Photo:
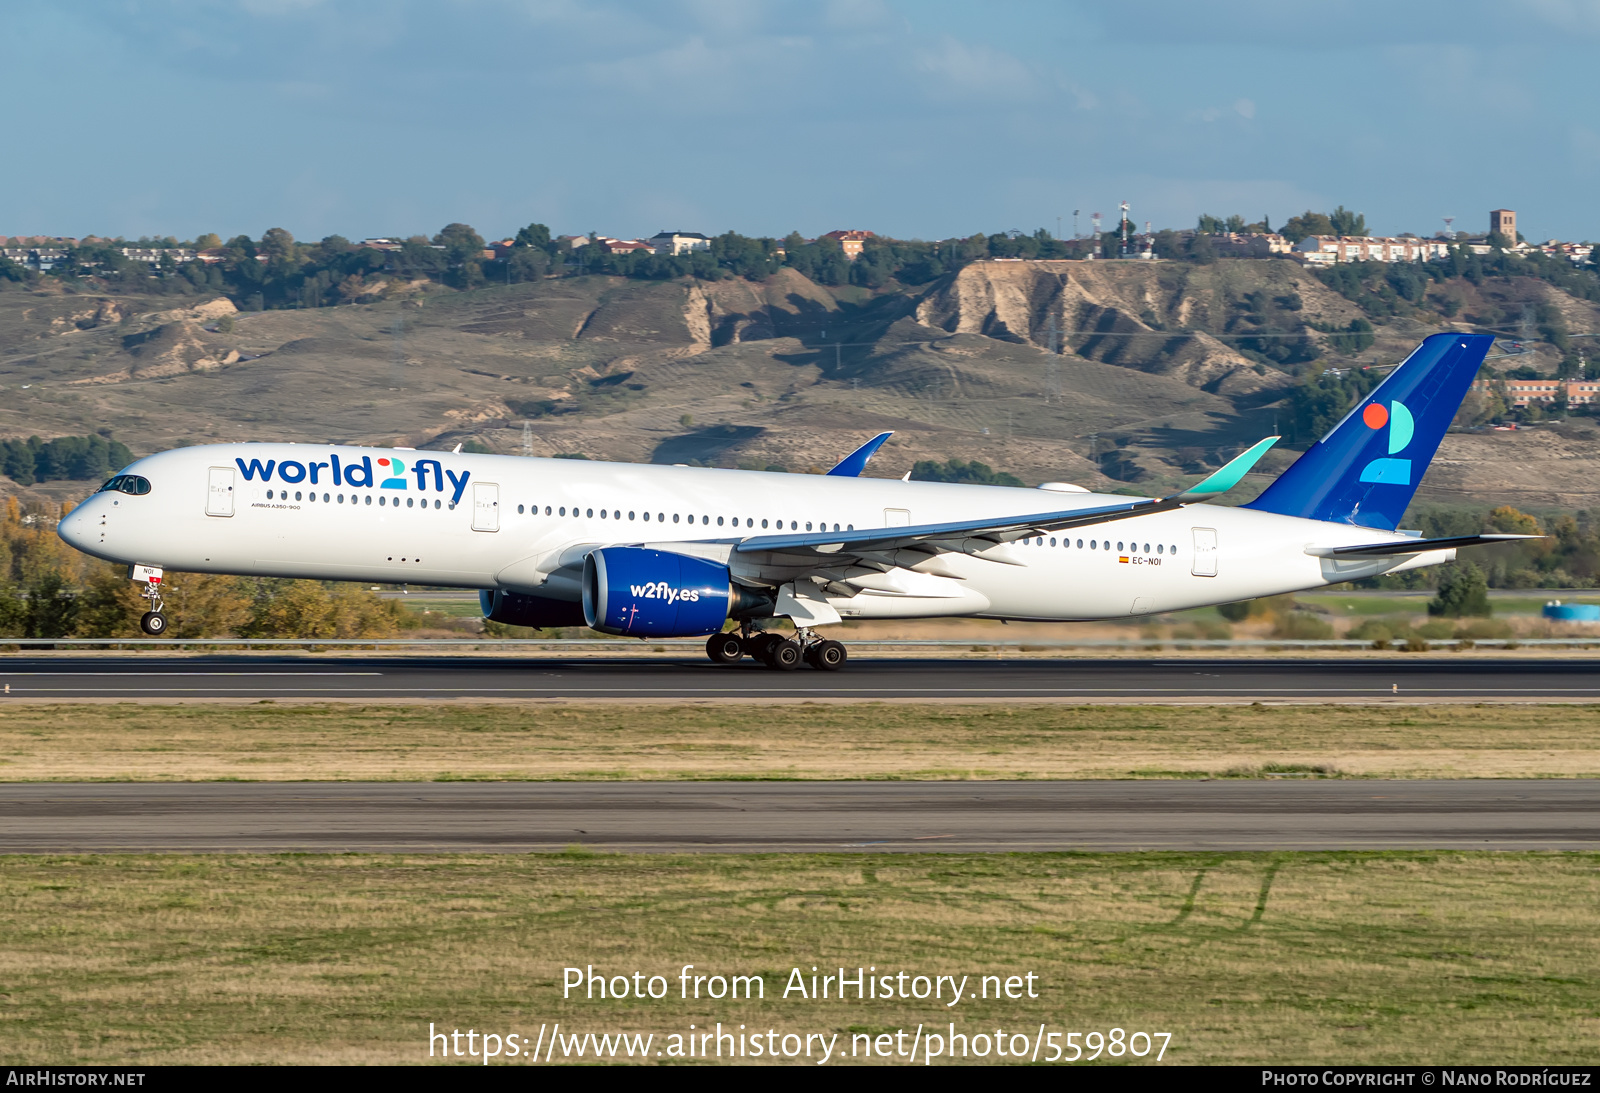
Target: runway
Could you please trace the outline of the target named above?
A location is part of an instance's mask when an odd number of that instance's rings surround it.
[[[0,853],[135,852],[513,852],[561,850],[575,844],[613,852],[871,852],[1211,850],[1217,851],[1430,849],[1483,850],[1593,850],[1600,847],[1600,782],[1576,780],[1490,781],[1350,781],[806,783],[332,783],[0,784]]]
[[[700,656],[620,658],[440,656],[239,656],[157,657],[108,654],[0,657],[0,681],[7,689],[0,701],[393,700],[788,701],[1228,701],[1600,701],[1600,659],[1581,657],[1538,659],[1421,656],[1397,653],[1382,658],[922,659],[864,658],[851,661],[841,672],[774,672],[748,662],[733,667],[715,666]]]

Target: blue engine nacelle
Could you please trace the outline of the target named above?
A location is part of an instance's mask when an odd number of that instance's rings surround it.
[[[595,630],[618,635],[663,637],[704,635],[717,632],[746,597],[732,585],[727,565],[676,553],[638,547],[606,547],[591,552],[585,559],[582,603],[586,623]]]

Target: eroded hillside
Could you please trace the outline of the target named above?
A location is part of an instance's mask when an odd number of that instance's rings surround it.
[[[281,439],[432,446],[474,441],[496,451],[666,462],[823,469],[876,430],[897,431],[869,473],[899,476],[919,459],[976,459],[1029,479],[1158,490],[1201,472],[1273,428],[1298,358],[1348,362],[1329,339],[1362,314],[1359,308],[1289,261],[1151,262],[978,262],[916,291],[821,287],[789,268],[760,283],[567,278],[460,293],[435,288],[402,298],[304,310],[239,313],[226,299],[0,293],[0,436],[50,436],[110,431],[138,452],[218,440]],[[1451,498],[1521,489],[1575,505],[1598,478],[1591,446],[1577,432],[1560,446],[1558,471],[1538,469],[1557,456],[1519,438],[1452,436],[1431,479]],[[1374,344],[1354,363],[1395,361],[1436,325],[1397,319],[1378,327]],[[1556,294],[1570,329],[1600,329],[1591,304]],[[1514,311],[1490,286],[1460,307]],[[56,483],[56,493],[82,492],[84,483]]]

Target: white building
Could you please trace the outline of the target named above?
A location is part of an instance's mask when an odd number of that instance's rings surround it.
[[[655,253],[677,256],[694,251],[710,250],[711,238],[699,233],[685,232],[669,232],[664,230],[647,240]]]
[[[1450,245],[1448,241],[1407,237],[1365,237],[1307,236],[1295,246],[1295,254],[1310,266],[1330,265],[1343,261],[1378,261],[1382,262],[1423,261],[1448,257]]]

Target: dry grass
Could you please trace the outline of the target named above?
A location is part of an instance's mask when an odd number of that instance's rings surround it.
[[[425,1062],[427,1023],[536,1036],[542,1023],[560,1021],[567,1032],[651,1031],[661,1036],[714,1022],[800,1032],[898,1029],[956,1021],[968,1030],[1143,1029],[1173,1033],[1169,1062],[1572,1063],[1591,1061],[1600,1022],[1600,856],[1588,854],[1394,854],[1138,855],[282,857],[154,856],[0,859],[0,1056],[5,1063]],[[788,970],[862,965],[917,974],[1038,974],[1041,998],[944,1007],[935,1002],[782,1000]],[[562,1001],[558,981],[565,965],[676,978],[685,962],[706,974],[765,973],[766,1002]]]
[[[1286,770],[1368,777],[1594,777],[1600,773],[1600,706],[1534,706],[1024,707],[883,704],[755,706],[563,705],[529,703],[473,706],[166,706],[118,705],[8,706],[0,714],[0,780],[280,780],[1001,779],[1250,776]]]

